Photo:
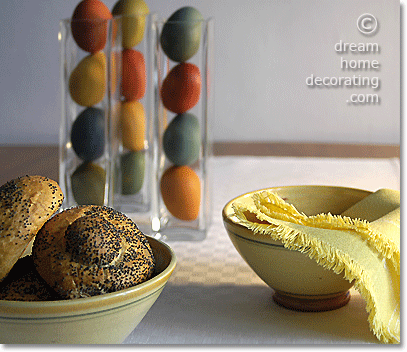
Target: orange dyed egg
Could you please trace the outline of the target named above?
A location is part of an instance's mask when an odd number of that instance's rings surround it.
[[[122,82],[121,91],[126,100],[130,101],[142,99],[144,97],[146,90],[146,69],[144,57],[142,53],[138,51],[131,49],[124,49],[122,55]]]
[[[107,39],[107,31],[108,25],[107,20],[111,19],[112,15],[108,7],[102,2],[98,0],[84,0],[79,3],[75,9],[72,17],[71,26],[72,34],[75,41],[80,48],[87,52],[94,53],[101,50],[105,47]]]
[[[160,187],[163,201],[169,212],[175,217],[181,220],[190,221],[195,220],[199,215],[201,196],[201,192],[200,179],[193,169],[187,166],[172,166],[165,171],[161,179]]]
[[[198,67],[191,63],[181,63],[172,69],[164,80],[161,89],[161,97],[164,107],[171,111],[178,114],[183,113],[193,108],[198,102],[200,98],[201,88],[201,75]]]

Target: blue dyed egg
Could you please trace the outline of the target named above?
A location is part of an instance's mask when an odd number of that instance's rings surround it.
[[[86,109],[77,117],[72,126],[71,133],[71,139],[72,147],[78,157],[85,161],[91,161],[97,159],[103,155],[105,146],[105,129],[104,112],[100,109],[91,107]]]
[[[201,140],[201,135],[199,121],[192,113],[184,113],[176,116],[170,123],[165,131],[163,138],[163,146],[165,154],[170,161],[176,165],[190,165],[197,161],[200,152]]]
[[[167,56],[172,60],[176,62],[185,62],[195,55],[199,48],[201,37],[203,16],[201,14],[197,9],[188,6],[179,9],[170,16],[163,27],[160,39],[162,48]]]

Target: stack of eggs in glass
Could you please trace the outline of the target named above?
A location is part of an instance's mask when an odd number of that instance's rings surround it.
[[[145,177],[146,161],[146,149],[148,145],[146,134],[146,117],[143,99],[145,97],[147,84],[146,63],[144,54],[145,48],[144,38],[145,34],[146,19],[149,9],[144,0],[119,0],[112,9],[112,15],[117,16],[122,16],[121,21],[122,48],[121,57],[121,85],[119,102],[114,111],[119,112],[119,121],[121,140],[120,156],[119,165],[117,165],[116,179],[120,180],[120,185],[116,187],[116,192],[126,196],[137,194],[142,189]]]
[[[202,84],[200,68],[189,60],[198,52],[201,42],[201,28],[203,18],[199,11],[192,7],[183,7],[172,14],[165,23],[161,31],[160,40],[161,47],[168,59],[167,64],[168,69],[171,61],[172,67],[165,76],[160,89],[160,95],[163,106],[168,112],[176,114],[165,128],[162,138],[162,144],[167,162],[167,167],[162,174],[160,184],[161,196],[166,208],[173,217],[183,221],[193,221],[199,216],[201,201],[201,180],[194,168],[199,162],[202,142],[200,121],[191,110],[197,105],[201,98],[201,88]]]
[[[70,74],[68,83],[71,100],[79,106],[70,108],[80,112],[73,121],[70,133],[70,140],[72,148],[79,160],[75,160],[76,168],[70,178],[73,198],[79,204],[90,204],[103,205],[106,177],[106,162],[105,158],[106,148],[106,131],[105,100],[107,85],[107,59],[104,50],[107,41],[108,31],[108,22],[112,17],[110,10],[101,2],[97,0],[84,0],[78,4],[73,13],[71,24],[72,36],[79,50],[78,57],[83,57]]]
[[[119,139],[120,149],[115,177],[120,183],[114,191],[124,195],[135,194],[143,187],[145,171],[146,130],[145,111],[142,100],[146,92],[146,65],[143,51],[136,48],[144,39],[145,23],[149,10],[144,0],[118,0],[111,11],[101,0],[83,0],[76,6],[71,21],[72,37],[77,46],[75,56],[83,57],[69,75],[69,95],[76,107],[66,104],[69,116],[74,109],[79,112],[70,129],[70,141],[72,148],[80,162],[74,160],[75,168],[69,180],[74,200],[76,204],[88,204],[105,205],[109,203],[106,184],[112,185],[105,181],[110,165],[112,139]],[[111,111],[115,126],[107,116]],[[118,137],[115,133],[116,128],[111,127],[118,127]],[[112,50],[114,46],[119,50]]]

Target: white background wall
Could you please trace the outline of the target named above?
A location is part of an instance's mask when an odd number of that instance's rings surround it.
[[[216,82],[215,115],[213,119],[214,141],[299,141],[386,144],[400,144],[400,71],[399,2],[394,0],[198,0],[146,0],[151,10],[167,17],[181,6],[190,5],[197,7],[205,17],[215,17]],[[15,143],[23,144],[32,143],[42,144],[57,143],[60,117],[59,44],[57,38],[59,20],[71,16],[79,0],[2,0],[0,15],[0,144]],[[309,88],[304,81],[312,74],[319,76],[379,76],[382,88],[376,92],[369,88]],[[333,46],[340,40],[347,42],[377,42],[382,51],[377,54],[337,54]],[[378,72],[363,71],[347,72],[340,69],[341,58],[379,60],[381,66]],[[356,19],[365,12],[375,15],[379,22],[379,30],[374,37],[365,37],[357,30]],[[358,106],[346,103],[351,93],[377,93],[381,100],[380,105]],[[116,0],[103,0],[110,9]]]

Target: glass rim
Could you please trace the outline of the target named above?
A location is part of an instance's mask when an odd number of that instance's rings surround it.
[[[101,18],[93,19],[80,19],[66,18],[59,20],[60,24],[68,25],[72,23],[107,23],[117,21],[123,18],[138,18],[142,17],[146,18],[150,16],[153,17],[157,17],[157,12],[145,14],[129,15],[116,15],[111,18],[107,19],[99,19]],[[199,23],[207,23],[214,22],[214,17],[210,17],[208,18],[199,20],[187,21],[168,21],[168,19],[162,18],[156,18],[153,22],[173,24],[192,23],[194,24]]]
[[[66,25],[72,23],[102,23],[106,22],[106,23],[120,20],[122,18],[138,18],[142,17],[146,18],[150,16],[153,16],[151,17],[158,15],[154,12],[152,13],[145,14],[129,15],[116,15],[108,19],[97,18],[93,19],[73,19],[72,17],[68,18],[64,18],[59,20],[60,24],[64,24]]]
[[[182,21],[178,20],[176,21],[172,20],[170,21],[167,19],[161,18],[156,20],[156,22],[160,22],[164,24],[173,24],[192,23],[207,23],[212,22],[214,21],[214,17],[210,17],[208,18],[199,20],[187,21]]]

